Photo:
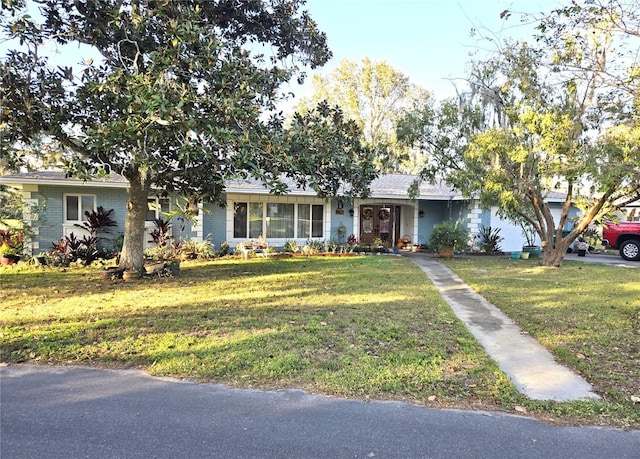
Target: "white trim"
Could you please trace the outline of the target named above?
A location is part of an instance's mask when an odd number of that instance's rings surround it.
[[[6,185],[15,186],[22,189],[25,185],[45,185],[62,186],[66,187],[70,186],[89,187],[122,188],[129,188],[129,184],[127,181],[119,182],[112,182],[93,180],[84,181],[75,179],[41,179],[4,177],[0,179],[0,183]]]
[[[292,196],[288,194],[285,196],[277,196],[266,194],[255,194],[227,193],[226,210],[226,222],[225,224],[226,240],[233,246],[250,239],[249,237],[234,237],[234,203],[238,202],[247,203],[247,211],[249,211],[249,203],[259,203],[265,206],[268,204],[289,204],[294,205],[294,237],[286,238],[265,238],[268,242],[270,246],[276,246],[283,245],[286,241],[291,240],[295,241],[300,245],[310,239],[319,240],[329,240],[331,235],[331,203],[322,198],[307,196]],[[298,226],[298,205],[322,205],[324,210],[323,217],[323,236],[310,238],[305,236],[300,237],[297,233]],[[266,214],[266,207],[263,214],[263,223],[262,236],[265,236]]]
[[[63,193],[63,224],[69,224],[82,223],[83,221],[82,201],[82,197],[93,197],[93,211],[97,210],[97,195],[93,194],[81,193]],[[78,197],[78,220],[71,220],[67,219],[67,198],[71,196]]]
[[[150,210],[148,206],[149,206],[149,201],[155,200],[155,218],[163,218],[161,207],[160,200],[166,200],[168,204],[168,210],[170,214],[172,207],[172,201],[170,197],[164,197],[152,194],[147,197],[147,208],[145,212],[145,222],[154,225],[154,222],[150,220],[146,220],[146,211]]]

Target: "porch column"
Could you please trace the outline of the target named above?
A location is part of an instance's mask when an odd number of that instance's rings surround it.
[[[39,201],[36,195],[38,191],[38,185],[28,185],[24,184],[22,189],[23,209],[23,222],[32,230],[33,237],[26,236],[24,240],[24,251],[26,255],[34,256],[32,255],[40,249],[38,237],[39,233],[39,227],[37,226],[38,216],[38,209]]]
[[[417,245],[421,243],[419,240],[419,203],[417,200],[413,205],[413,233],[411,237],[414,245]]]
[[[361,203],[361,199],[354,198],[353,205],[354,214],[353,217],[353,233],[356,237],[358,241],[359,242],[360,242],[360,238],[359,217],[359,208]]]

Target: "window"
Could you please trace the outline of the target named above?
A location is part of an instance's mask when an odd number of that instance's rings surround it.
[[[296,204],[289,203],[236,202],[233,205],[233,234],[234,238],[256,238],[262,235],[267,238],[276,239],[323,237],[324,233],[324,205]]]
[[[65,195],[64,208],[64,218],[65,222],[73,222],[86,221],[87,219],[85,212],[91,212],[95,210],[95,201],[96,199],[94,195],[70,195]]]
[[[291,238],[295,237],[294,232],[294,204],[272,203],[267,204],[266,233],[266,238]]]
[[[247,203],[234,203],[234,238],[247,238]]]
[[[324,212],[323,205],[304,205],[300,204],[298,207],[298,238],[321,237],[323,236],[323,214]]]
[[[257,238],[264,234],[263,229],[263,203],[250,203],[249,208],[249,238]]]
[[[167,198],[153,197],[148,199],[148,203],[146,215],[145,220],[151,222],[159,218],[166,219],[166,215],[170,210],[169,199]]]

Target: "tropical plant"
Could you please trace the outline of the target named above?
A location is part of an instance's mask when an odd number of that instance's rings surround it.
[[[487,227],[483,226],[480,227],[478,234],[474,237],[477,241],[479,249],[483,252],[489,253],[500,252],[501,248],[500,244],[505,238],[500,235],[501,228],[492,228],[491,226]]]
[[[300,249],[300,248],[296,241],[292,240],[286,240],[282,248],[282,252],[285,253],[297,253]]]
[[[107,238],[101,235],[111,233],[111,228],[117,226],[117,222],[111,217],[115,209],[105,210],[102,206],[98,206],[96,210],[88,211],[84,212],[86,220],[79,224],[74,225],[89,232],[89,237],[85,241],[85,246],[89,249],[99,250],[100,241],[106,240]]]
[[[316,254],[320,252],[324,247],[324,243],[321,241],[313,239],[307,239],[304,246],[300,250],[306,255]]]
[[[179,251],[179,255],[183,258],[198,259],[210,259],[216,256],[215,246],[212,242],[206,239],[202,241],[197,241],[190,239],[182,241]]]
[[[154,223],[155,227],[150,233],[152,241],[156,246],[168,246],[172,238],[172,224],[169,219],[165,220],[162,217],[154,219]]]
[[[217,254],[217,256],[222,257],[230,254],[230,246],[228,242],[226,241],[225,241],[220,244],[220,249]]]
[[[52,243],[52,251],[48,254],[52,264],[57,265],[66,266],[73,262],[80,262],[85,265],[90,264],[96,260],[101,260],[108,259],[113,257],[113,251],[98,247],[98,238],[91,235],[85,235],[80,239],[72,232],[67,236],[63,237],[58,241]]]
[[[23,237],[22,233],[10,230],[11,229],[4,230],[0,229],[0,254],[13,255],[18,255],[22,253],[24,246],[23,241]]]
[[[446,247],[450,247],[455,250],[462,251],[468,249],[469,243],[469,232],[457,221],[445,221],[435,224],[429,236],[429,246],[434,250],[439,251]]]
[[[339,247],[339,245],[337,241],[333,240],[326,240],[324,244],[324,251],[328,253],[336,253]]]

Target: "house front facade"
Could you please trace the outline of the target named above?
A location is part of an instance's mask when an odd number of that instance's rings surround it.
[[[371,186],[371,194],[367,199],[318,198],[313,191],[290,187],[291,192],[281,195],[272,195],[258,181],[232,181],[227,184],[223,207],[210,203],[200,203],[195,221],[185,224],[173,218],[173,236],[196,241],[210,240],[218,249],[224,241],[232,247],[249,239],[265,238],[271,247],[282,247],[288,240],[303,245],[309,240],[334,241],[342,245],[352,233],[361,244],[381,242],[388,247],[395,247],[401,239],[415,244],[426,244],[433,226],[442,221],[457,220],[466,227],[472,237],[483,227],[501,228],[501,235],[505,238],[501,245],[504,251],[520,250],[525,240],[520,228],[498,217],[496,209],[482,209],[477,200],[464,199],[460,193],[446,186],[422,184],[415,200],[408,197],[407,190],[416,177],[411,175],[387,174],[376,179]],[[79,227],[85,219],[85,212],[102,207],[106,210],[113,209],[112,217],[117,223],[110,234],[114,238],[124,231],[128,183],[123,177],[115,176],[88,181],[67,178],[61,172],[34,172],[0,176],[0,184],[21,189],[24,203],[24,220],[33,228],[34,238],[25,245],[28,254],[51,250],[52,243],[72,234],[81,238],[85,231]],[[179,196],[165,196],[160,192],[149,197],[146,221],[147,235],[145,247],[151,246],[155,218],[164,218],[182,204]],[[552,202],[551,207],[559,214],[561,206]]]

